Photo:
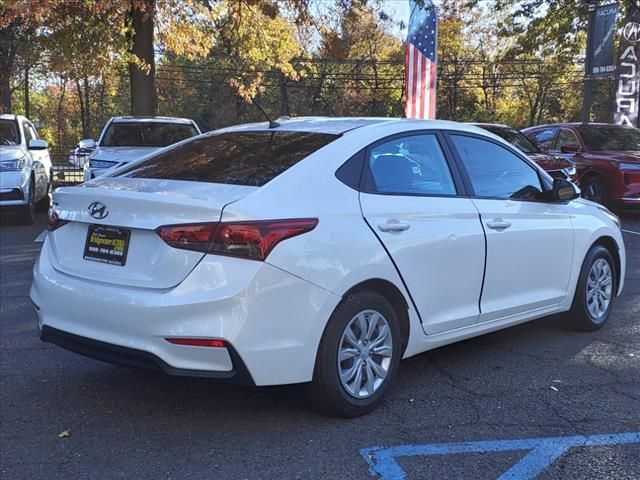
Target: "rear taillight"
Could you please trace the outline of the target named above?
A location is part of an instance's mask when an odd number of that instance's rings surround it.
[[[48,212],[48,230],[53,231],[68,223],[68,221],[60,219],[56,211],[50,208]]]
[[[228,255],[257,260],[265,260],[273,248],[281,241],[313,230],[318,223],[318,219],[292,219],[243,222],[178,225],[161,226],[155,231],[166,243],[175,248],[197,251],[205,253]]]

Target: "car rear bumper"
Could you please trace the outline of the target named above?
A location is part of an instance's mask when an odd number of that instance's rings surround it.
[[[134,365],[140,362],[174,375],[188,375],[232,378],[245,369],[255,385],[270,385],[306,382],[312,378],[316,352],[326,321],[341,298],[332,293],[266,263],[227,257],[206,256],[181,284],[171,289],[154,289],[119,286],[72,276],[55,270],[51,264],[48,238],[44,243],[40,259],[35,264],[31,298],[36,306],[39,327],[45,339],[71,350],[114,363]],[[170,337],[222,339],[229,347],[203,347],[176,345],[166,341]]]
[[[231,346],[226,347],[234,367],[228,371],[221,371],[199,370],[176,368],[168,364],[158,356],[150,352],[112,344],[73,334],[45,325],[43,325],[40,335],[42,341],[55,344],[67,350],[108,363],[129,367],[159,370],[169,375],[178,376],[200,377],[230,379],[242,384],[253,385],[253,381],[244,364],[239,356]]]

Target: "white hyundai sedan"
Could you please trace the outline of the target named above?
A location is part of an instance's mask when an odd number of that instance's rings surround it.
[[[523,154],[498,137],[476,127],[444,121],[300,118],[273,124],[242,125],[194,137],[80,186],[57,189],[50,215],[50,230],[35,268],[31,296],[37,312],[42,340],[97,359],[119,364],[160,369],[169,374],[237,379],[259,386],[308,382],[312,399],[322,409],[335,415],[356,416],[372,411],[392,385],[401,359],[450,343],[563,311],[578,329],[593,330],[603,327],[622,288],[625,271],[625,251],[618,218],[605,208],[578,198],[578,190],[567,180],[551,178]]]

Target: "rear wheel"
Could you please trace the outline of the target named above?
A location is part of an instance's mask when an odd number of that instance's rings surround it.
[[[602,328],[608,319],[617,290],[615,264],[609,251],[601,245],[596,245],[588,252],[583,263],[571,309],[567,315],[574,327],[579,330],[586,331],[592,331]]]
[[[321,341],[317,356],[313,380],[309,387],[310,398],[318,408],[331,415],[347,417],[356,417],[370,412],[380,404],[395,378],[401,355],[401,332],[398,318],[392,306],[386,298],[376,292],[370,291],[361,291],[348,296],[335,310],[328,323]]]

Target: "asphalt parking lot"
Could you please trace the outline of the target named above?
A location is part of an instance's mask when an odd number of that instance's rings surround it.
[[[40,341],[28,295],[32,275],[31,270],[41,244],[34,241],[44,229],[45,219],[41,214],[35,226],[18,226],[5,216],[0,231],[0,476],[9,479],[70,478],[359,479],[488,479],[505,478],[576,479],[640,479],[640,213],[623,215],[628,262],[625,288],[605,329],[591,334],[568,331],[555,316],[428,352],[403,362],[397,384],[382,407],[366,417],[350,420],[326,418],[309,408],[301,387],[243,388],[208,380],[166,377],[159,374],[125,369],[84,358]]]

